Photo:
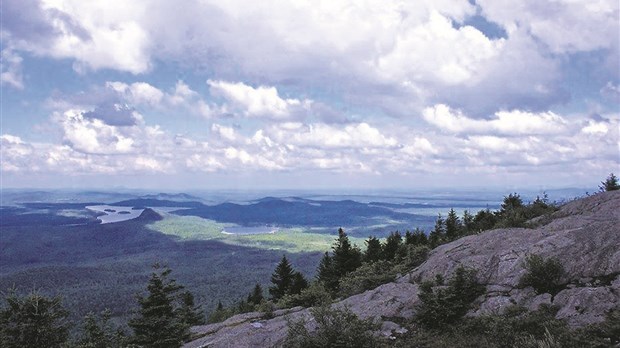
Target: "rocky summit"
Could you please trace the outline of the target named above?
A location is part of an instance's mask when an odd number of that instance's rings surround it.
[[[395,281],[338,302],[332,305],[338,307],[346,306],[361,318],[372,318],[381,323],[381,334],[388,335],[405,330],[393,322],[394,318],[411,318],[415,315],[420,282],[441,275],[447,280],[460,265],[477,270],[478,281],[485,285],[486,292],[475,301],[475,309],[469,312],[470,316],[502,313],[508,306],[519,305],[535,311],[541,304],[550,304],[560,307],[555,318],[566,320],[571,327],[579,327],[603,321],[607,311],[620,308],[620,191],[610,191],[575,200],[565,204],[555,213],[530,222],[539,227],[498,229],[466,237],[438,247],[431,252],[427,261]],[[276,311],[273,318],[266,320],[262,313],[248,313],[235,316],[221,323],[194,327],[191,331],[196,339],[188,343],[183,347],[268,347],[281,345],[287,334],[287,321],[302,318],[311,319],[309,309],[298,308]],[[548,258],[556,258],[563,265],[565,272],[561,287],[554,296],[547,293],[539,294],[531,287],[519,287],[519,281],[526,271],[524,265],[526,257],[535,254]]]

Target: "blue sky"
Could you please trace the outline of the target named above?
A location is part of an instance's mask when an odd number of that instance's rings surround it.
[[[620,172],[620,30],[618,0],[404,1],[183,1],[141,1],[22,0],[2,2],[2,89],[1,170],[3,187],[125,187],[174,190],[216,188],[316,188],[533,187],[594,186],[611,172]]]

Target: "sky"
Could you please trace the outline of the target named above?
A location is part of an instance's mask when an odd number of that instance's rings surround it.
[[[162,1],[0,0],[2,14],[1,33],[1,187],[6,188],[141,188],[165,190],[258,188],[309,189],[468,187],[594,187],[611,172],[620,173],[620,6],[618,0],[421,0],[413,1],[379,0],[214,1],[210,0]]]

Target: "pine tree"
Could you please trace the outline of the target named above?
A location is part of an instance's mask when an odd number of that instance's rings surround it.
[[[362,255],[359,249],[351,244],[346,234],[341,227],[338,232],[338,238],[333,247],[333,262],[335,273],[339,278],[350,272],[351,272],[358,268],[361,264]]]
[[[289,292],[293,282],[293,278],[294,272],[288,260],[284,254],[283,256],[279,264],[278,264],[271,277],[271,281],[274,286],[269,287],[269,293],[272,300],[277,301]]]
[[[128,324],[134,330],[134,335],[131,339],[131,343],[141,346],[156,348],[163,348],[180,347],[187,336],[187,326],[177,316],[174,303],[175,297],[182,286],[176,284],[175,280],[167,278],[171,272],[169,268],[154,264],[154,270],[147,286],[148,296],[138,296],[138,300],[140,307],[137,317],[131,319]]]
[[[373,262],[380,260],[381,256],[382,249],[380,240],[374,236],[371,236],[365,241],[366,245],[366,249],[363,256],[363,261],[368,263]]]
[[[34,291],[23,297],[18,296],[15,289],[12,289],[5,299],[8,305],[0,310],[0,346],[7,348],[33,347],[42,348],[54,348],[63,346],[68,339],[68,326],[66,320],[68,313],[62,306],[60,297],[48,298]]]

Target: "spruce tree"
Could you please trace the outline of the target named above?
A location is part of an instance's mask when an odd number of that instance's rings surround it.
[[[351,272],[358,268],[361,264],[362,253],[359,249],[351,244],[346,234],[341,227],[338,232],[338,238],[333,247],[333,262],[335,273],[339,278],[350,272]]]
[[[334,267],[333,258],[326,252],[321,260],[317,269],[317,280],[322,283],[329,292],[333,294],[338,288],[338,284],[339,280]]]
[[[293,281],[294,272],[288,260],[284,254],[283,256],[279,264],[278,264],[271,277],[271,281],[274,286],[269,287],[269,293],[272,300],[277,301],[289,292]]]
[[[68,313],[62,306],[60,296],[48,298],[35,291],[23,297],[17,295],[16,290],[12,289],[6,298],[6,307],[0,309],[0,346],[7,348],[33,347],[42,348],[55,348],[64,346],[68,338],[68,326],[66,320]]]
[[[369,263],[379,261],[381,257],[382,249],[380,240],[373,236],[371,236],[365,241],[366,245],[366,249],[363,256],[363,261]]]
[[[178,318],[174,301],[177,294],[183,287],[176,284],[175,280],[167,278],[172,271],[168,268],[155,263],[153,272],[147,286],[148,296],[138,296],[138,300],[140,308],[136,317],[131,319],[128,324],[134,330],[134,335],[131,339],[131,343],[141,346],[156,348],[165,348],[180,347],[184,339],[187,335],[188,326]]]

